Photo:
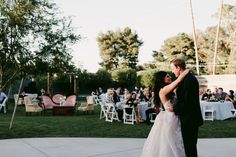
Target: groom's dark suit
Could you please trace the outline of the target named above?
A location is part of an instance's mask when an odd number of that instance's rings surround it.
[[[181,126],[183,139],[186,155],[188,157],[197,157],[197,142],[198,130],[199,126],[203,124],[203,121],[200,107],[199,96],[199,84],[195,76],[190,73],[188,73],[183,80],[179,85],[176,91],[177,95],[177,102],[174,106],[174,111],[179,117],[181,122]]]

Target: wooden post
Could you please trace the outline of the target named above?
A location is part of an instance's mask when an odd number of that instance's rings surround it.
[[[47,76],[47,92],[50,96],[50,75],[48,71]]]
[[[76,77],[74,77],[74,94],[77,95],[77,88],[76,81]]]
[[[216,35],[215,42],[214,54],[213,61],[213,75],[215,75],[215,71],[216,65],[215,67],[216,62],[216,58],[218,45],[219,32],[221,20],[222,15],[223,1],[224,0],[221,0],[220,12],[219,13],[218,22]]]
[[[15,104],[14,110],[12,116],[9,128],[9,131],[12,127],[12,126],[15,115],[18,103],[20,92],[21,94],[22,88],[22,87],[24,79],[22,77],[21,81],[18,93],[17,100]]]
[[[193,33],[194,45],[195,53],[196,61],[196,65],[197,75],[199,75],[199,65],[198,54],[197,43],[197,39],[196,35],[195,26],[193,12],[192,5],[192,1],[190,0],[190,8],[192,20]]]

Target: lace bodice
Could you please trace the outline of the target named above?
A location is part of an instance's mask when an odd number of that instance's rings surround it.
[[[163,105],[165,109],[165,110],[169,108],[170,107],[174,107],[172,106],[176,103],[177,99],[175,96],[174,97],[163,104]]]
[[[173,105],[169,99],[168,101],[163,104],[165,110],[169,109],[168,108],[173,106]]]

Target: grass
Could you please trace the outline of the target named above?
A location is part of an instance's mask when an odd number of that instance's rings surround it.
[[[141,124],[129,125],[118,122],[109,123],[104,120],[105,119],[99,120],[100,109],[97,105],[93,114],[85,114],[81,112],[77,112],[72,116],[53,116],[51,111],[47,111],[44,115],[37,114],[33,114],[30,116],[26,116],[24,106],[18,106],[12,128],[13,129],[9,130],[9,126],[13,110],[13,102],[9,102],[9,110],[7,114],[0,113],[0,139],[22,138],[41,137],[115,137],[138,138],[146,138],[152,126],[152,125]],[[199,138],[217,138],[236,137],[236,120],[227,120],[225,121],[219,121],[207,122],[200,128],[199,133]]]

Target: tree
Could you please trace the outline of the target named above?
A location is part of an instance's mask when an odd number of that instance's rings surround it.
[[[226,71],[227,73],[231,73],[235,74],[236,72],[236,61],[235,63],[236,57],[236,21],[236,5],[234,6],[225,4],[223,7],[222,16],[222,26],[225,31],[225,37],[226,45],[225,43],[226,48],[229,52],[228,62],[228,66],[226,67]]]
[[[217,74],[228,73],[236,73],[236,66],[235,62],[236,56],[236,48],[235,50],[236,39],[235,34],[236,36],[236,23],[235,19],[236,15],[235,6],[228,5],[224,4],[222,11],[222,23],[219,29],[219,37],[217,49],[216,62],[216,72]],[[204,31],[206,32],[199,32],[198,35],[199,48],[203,55],[206,69],[206,72],[210,74],[213,70],[212,68],[213,62],[214,46],[216,41],[215,40],[216,28],[215,26],[213,27],[209,27]],[[218,15],[216,12],[215,17]]]
[[[205,32],[199,32],[198,35],[199,55],[200,53],[199,57],[201,61],[201,64],[205,67],[205,71],[207,74],[211,74],[213,70],[213,66],[214,50],[215,41],[216,27],[208,27]],[[223,73],[223,72],[225,68],[225,63],[227,63],[229,53],[229,49],[226,47],[226,43],[224,39],[225,33],[225,31],[221,28],[220,27],[219,33],[220,39],[219,37],[218,44],[216,62],[216,73]]]
[[[14,6],[8,6],[6,0],[0,0],[0,13],[1,17],[0,28],[0,54],[1,58],[0,65],[0,82],[6,81],[10,74],[12,75],[14,72],[24,74],[24,73],[37,75],[40,72],[45,72],[54,70],[57,71],[62,71],[67,68],[73,68],[73,64],[71,60],[69,45],[77,42],[80,38],[80,36],[75,34],[74,30],[71,26],[71,18],[59,17],[58,7],[56,8],[55,4],[47,0],[17,0]]]
[[[166,69],[166,66],[169,66],[170,61],[174,59],[175,58],[183,58],[186,62],[188,64],[194,64],[195,62],[195,58],[194,43],[192,39],[188,34],[182,33],[181,33],[164,41],[164,44],[159,51],[153,51],[153,56],[155,61],[156,61],[155,65],[159,67],[159,69]]]
[[[131,89],[129,90],[134,89],[134,88],[136,84],[137,78],[137,73],[135,69],[129,69],[131,68],[127,69],[123,69],[115,70],[111,72],[112,79],[114,83],[114,85],[117,87],[127,88]]]
[[[140,46],[144,43],[139,39],[138,40],[138,35],[129,28],[127,27],[123,30],[119,30],[115,32],[111,31],[107,31],[107,33],[100,33],[97,38],[98,43],[100,51],[100,54],[103,61],[101,64],[102,67],[108,70],[112,70],[126,68],[134,68],[135,70],[138,60],[138,55]]]
[[[192,38],[188,34],[184,33],[181,33],[168,39],[164,41],[164,44],[159,51],[153,51],[153,55],[156,67],[160,70],[168,70],[169,68],[170,61],[174,59],[175,58],[183,58],[186,62],[186,64],[193,66],[197,65],[194,63],[196,62],[195,55],[194,42]],[[199,62],[202,63],[203,61],[204,60],[200,57],[199,58]],[[202,53],[200,52],[197,53],[199,54],[197,55],[202,56]],[[203,69],[201,66],[200,70],[203,71]],[[197,69],[192,69],[195,70]]]

